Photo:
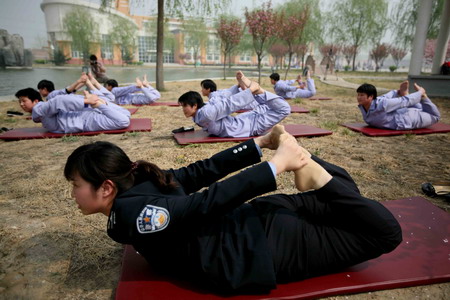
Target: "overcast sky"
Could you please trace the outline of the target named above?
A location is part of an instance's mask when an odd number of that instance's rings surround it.
[[[9,34],[19,34],[24,38],[25,48],[39,48],[44,45],[46,45],[46,40],[47,36],[46,32],[45,17],[40,7],[42,0],[0,0],[0,29],[6,29]],[[264,0],[232,0],[231,6],[229,9],[233,14],[242,15],[245,10],[247,6],[250,10],[256,7],[260,7],[262,3],[267,2]],[[285,0],[272,0],[272,7],[285,2]],[[337,0],[322,0],[320,4],[327,6],[332,2]],[[149,2],[156,3],[156,0],[130,0],[133,1],[139,1],[140,4]],[[100,0],[83,0],[86,2],[95,3],[99,3]],[[139,9],[143,9],[141,4]]]

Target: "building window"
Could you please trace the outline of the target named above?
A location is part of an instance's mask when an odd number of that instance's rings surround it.
[[[251,62],[251,58],[252,58],[250,54],[246,53],[242,53],[244,54],[241,54],[240,59],[239,57],[240,62],[250,63]]]
[[[82,51],[80,51],[74,47],[73,43],[71,46],[72,59],[73,58],[83,58],[83,56]]]
[[[139,61],[146,62],[156,63],[157,58],[156,55],[156,37],[144,36],[138,36],[139,50],[138,48],[139,56]],[[170,50],[164,49],[164,63],[174,63],[174,53],[173,49],[168,49]]]
[[[113,59],[113,49],[110,35],[108,35],[102,34],[101,47],[101,55],[103,59]]]
[[[138,37],[139,49],[138,48],[139,56],[139,61],[144,62],[156,62],[156,37],[144,36],[140,36]]]
[[[210,37],[210,38],[207,43],[207,51],[206,60],[210,62],[219,63],[221,58],[220,51],[221,47],[219,39]]]

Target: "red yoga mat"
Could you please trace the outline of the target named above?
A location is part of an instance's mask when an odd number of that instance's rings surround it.
[[[291,113],[309,113],[309,110],[298,106],[292,105],[291,108]],[[236,111],[237,113],[241,113],[251,111],[249,110],[244,109]]]
[[[60,138],[64,136],[89,136],[101,134],[112,134],[128,132],[147,131],[151,131],[152,127],[151,119],[143,118],[137,118],[135,119],[130,119],[130,124],[128,128],[122,129],[103,131],[94,131],[63,134],[65,133],[54,133],[48,132],[45,128],[41,127],[23,128],[19,128],[8,131],[0,135],[0,139],[8,141],[16,140],[31,139],[56,138]]]
[[[415,134],[419,135],[422,134],[443,133],[450,132],[450,125],[443,123],[437,123],[429,127],[425,128],[409,130],[399,130],[383,129],[371,127],[364,123],[346,123],[341,125],[354,131],[363,133],[364,135],[371,136],[391,136],[409,134]]]
[[[179,145],[183,145],[201,143],[233,142],[238,142],[248,140],[254,137],[225,137],[227,138],[211,136],[206,132],[202,130],[194,130],[196,131],[191,131],[179,133],[173,135],[175,139]],[[285,126],[285,130],[295,137],[308,137],[330,135],[333,133],[327,130],[307,125],[293,124],[288,124],[283,126]]]
[[[449,255],[450,231],[450,215],[432,204],[422,197],[413,197],[397,200],[382,202],[394,215],[400,223],[403,231],[403,242],[392,252],[366,262],[354,266],[337,273],[286,284],[279,284],[276,289],[265,295],[248,295],[225,297],[194,287],[187,282],[168,278],[154,273],[143,258],[135,252],[132,246],[126,245],[123,258],[121,275],[116,292],[116,300],[135,299],[174,299],[193,300],[228,299],[232,300],[277,299],[312,299],[337,295],[366,292],[395,288],[401,288],[413,286],[431,284],[450,281],[450,259]]]
[[[154,102],[154,103],[142,105],[139,105],[133,104],[133,106],[167,106],[176,107],[181,106],[177,103],[179,102]]]

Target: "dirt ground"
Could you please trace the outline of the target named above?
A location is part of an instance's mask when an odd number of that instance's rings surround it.
[[[63,169],[66,158],[75,148],[90,141],[104,140],[119,144],[133,160],[142,159],[154,162],[163,168],[180,167],[200,159],[206,158],[223,149],[230,147],[230,143],[178,146],[171,135],[171,130],[183,126],[193,125],[191,120],[185,118],[179,107],[140,107],[134,118],[152,118],[153,128],[152,132],[103,135],[88,137],[67,137],[60,139],[46,139],[5,142],[0,140],[0,299],[113,299],[119,275],[123,247],[109,239],[106,234],[106,217],[102,215],[82,216],[70,194],[70,187],[63,177]],[[421,191],[421,183],[450,179],[450,134],[412,135],[372,138],[355,133],[339,125],[345,122],[363,122],[356,104],[355,91],[317,83],[318,95],[334,97],[329,101],[300,100],[296,104],[311,110],[310,114],[291,114],[281,124],[307,124],[331,130],[334,134],[324,137],[298,139],[302,144],[313,153],[331,162],[343,166],[353,176],[364,196],[382,201],[414,196],[422,196],[448,212],[450,204],[439,198],[427,198]],[[351,295],[332,297],[326,299],[447,299],[450,294],[450,283],[445,283]],[[0,102],[0,127],[14,128],[40,126],[22,117],[6,117],[6,110],[21,110],[14,100],[10,102]],[[177,101],[179,95],[188,90],[199,90],[199,81],[166,83],[167,92],[162,92],[162,101]],[[450,123],[450,99],[433,99],[442,113],[442,122]],[[278,180],[279,192],[295,193],[292,178],[289,174]],[[233,80],[222,81],[218,80],[219,89],[235,84]],[[263,87],[272,91],[269,81],[266,77],[263,81]],[[270,152],[264,152],[264,159],[270,158]]]

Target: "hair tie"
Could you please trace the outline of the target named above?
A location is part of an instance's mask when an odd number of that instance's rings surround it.
[[[132,162],[131,167],[131,171],[132,171],[136,170],[138,166],[138,162]]]

